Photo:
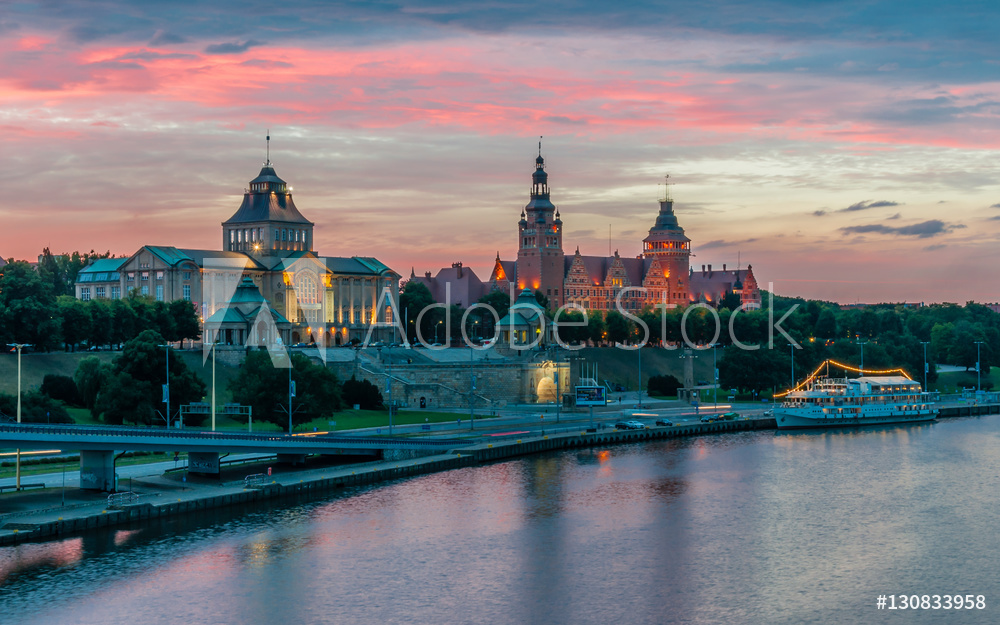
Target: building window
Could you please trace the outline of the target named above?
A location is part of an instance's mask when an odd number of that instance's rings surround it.
[[[277,229],[275,229],[274,234],[274,238],[275,242],[279,241],[280,239],[280,231]]]
[[[185,271],[184,273],[183,271],[183,280],[187,281],[191,279],[191,274],[193,273],[189,271]]]
[[[149,294],[149,286],[147,285],[142,285],[140,291],[141,295],[146,296],[150,295]]]
[[[163,297],[164,293],[163,286],[162,284],[158,284],[157,286],[156,284],[156,300],[159,301],[163,301]]]
[[[111,289],[111,298],[114,299],[120,299],[121,295],[121,287],[119,286],[112,286]]]
[[[287,231],[286,229],[282,229],[282,241],[287,241],[288,239],[287,235]]]
[[[133,282],[135,278],[135,273],[133,272],[127,272],[126,276],[126,280],[130,282]]]
[[[147,271],[143,271],[145,272],[141,272],[140,280],[144,281],[148,281],[149,279],[149,272]]]
[[[159,280],[163,280],[164,278],[164,272],[162,271],[157,271],[156,274],[156,279]]]
[[[100,299],[106,298],[105,297],[106,292],[105,287],[99,286],[95,289],[96,293],[96,297]]]
[[[183,299],[190,301],[191,299],[191,287],[188,283],[182,286],[183,292]]]
[[[89,301],[91,298],[90,292],[90,288],[88,287],[85,287],[81,288],[81,297],[80,299],[84,301]]]

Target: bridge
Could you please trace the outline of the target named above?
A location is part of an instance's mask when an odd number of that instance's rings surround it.
[[[345,453],[378,456],[387,450],[439,453],[473,443],[464,441],[437,439],[351,436],[305,433],[292,435],[268,433],[237,433],[116,426],[104,427],[32,424],[0,424],[0,447],[27,449],[57,449],[80,450],[80,488],[95,490],[111,490],[114,483],[114,451],[183,451],[188,453],[188,468],[192,473],[219,474],[221,453],[268,453],[277,455],[279,461],[300,462],[309,454],[340,455]]]

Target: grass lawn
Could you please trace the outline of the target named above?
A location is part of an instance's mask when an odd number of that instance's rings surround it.
[[[929,384],[931,390],[939,391],[945,393],[952,393],[957,391],[958,387],[975,388],[977,383],[977,375],[974,370],[967,372],[953,372],[939,373],[937,381]],[[1000,367],[992,367],[990,373],[982,375],[982,386],[985,390],[990,382],[993,389],[1000,389]]]
[[[58,473],[64,470],[69,471],[79,470],[80,464],[79,458],[63,462],[49,462],[37,464],[25,464],[25,460],[33,457],[22,455],[22,464],[21,471],[22,479],[26,476],[45,474]],[[173,459],[173,454],[169,452],[164,452],[147,455],[124,457],[115,462],[117,467],[168,461]],[[10,466],[0,466],[0,478],[6,478],[15,477],[16,473],[15,460],[13,456],[3,456],[3,464],[10,464]],[[183,460],[188,456],[185,452],[179,456]]]
[[[36,390],[41,386],[43,379],[46,374],[73,376],[80,360],[92,356],[96,356],[103,362],[110,362],[116,354],[109,352],[78,352],[74,353],[62,352],[46,353],[21,353],[22,391]],[[6,353],[0,354],[0,393],[15,395],[17,391],[17,355]]]
[[[331,417],[318,419],[295,426],[295,432],[327,431],[389,426],[388,411],[346,410],[335,414]],[[460,418],[466,418],[465,414],[427,411],[398,411],[392,420],[395,425],[401,425],[427,422],[432,423],[455,421]],[[227,417],[217,417],[216,429],[222,431],[247,431],[246,423],[235,421]],[[287,430],[287,424],[283,427],[273,423],[259,421],[255,419],[253,425],[253,432],[283,432]],[[209,430],[211,425],[207,422],[197,429]],[[333,428],[328,424],[333,420],[336,424]]]

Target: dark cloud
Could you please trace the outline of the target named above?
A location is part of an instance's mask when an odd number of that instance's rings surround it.
[[[990,206],[990,208],[1000,208],[1000,203],[998,203]]]
[[[148,44],[152,46],[157,46],[177,44],[188,42],[188,38],[175,33],[161,30],[157,32],[153,38]]]
[[[709,241],[703,244],[697,244],[698,249],[709,249],[723,247],[730,247],[750,243],[757,241],[756,237],[748,239],[737,241],[715,240]]]
[[[935,245],[930,245],[923,248],[924,251],[932,251],[940,249],[946,248],[947,246],[943,244],[933,244]]]
[[[208,54],[240,54],[252,47],[263,45],[264,42],[251,39],[243,42],[229,42],[209,45],[203,50]]]
[[[948,233],[956,229],[965,228],[965,224],[949,224],[939,220],[930,220],[923,222],[906,226],[894,227],[881,224],[871,224],[839,228],[843,234],[858,234],[873,233],[903,236],[913,236],[919,238],[927,238]]]
[[[989,220],[998,221],[1000,221],[1000,216],[992,216],[994,217],[990,217]]]
[[[142,50],[121,55],[115,60],[130,60],[145,61],[161,59],[168,59],[199,58],[195,55],[182,53],[163,53],[147,50]]]
[[[818,209],[820,210],[816,210],[811,213],[815,216],[819,217],[823,216],[827,214],[827,211],[822,209]]]
[[[889,207],[899,206],[900,204],[894,201],[881,200],[877,201],[862,201],[851,205],[837,212],[853,212],[866,210],[874,208]]]
[[[893,215],[886,218],[888,220],[896,220],[901,218],[901,213],[896,212],[898,213],[893,214]]]

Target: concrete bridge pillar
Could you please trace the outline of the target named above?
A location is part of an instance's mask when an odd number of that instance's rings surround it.
[[[216,475],[220,475],[220,454],[217,452],[188,452],[188,471],[192,473]]]
[[[306,458],[305,454],[284,453],[282,454],[277,454],[277,462],[284,464],[299,465],[305,463]]]
[[[114,460],[114,451],[80,451],[80,485],[82,489],[110,492],[114,490],[115,483]]]

